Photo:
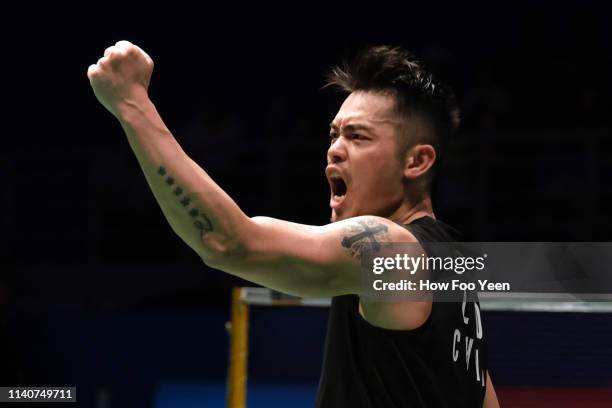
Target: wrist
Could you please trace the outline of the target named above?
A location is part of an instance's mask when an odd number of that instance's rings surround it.
[[[153,104],[145,91],[143,92],[136,92],[128,97],[121,100],[116,106],[115,115],[122,124],[128,125],[142,117],[153,107]]]

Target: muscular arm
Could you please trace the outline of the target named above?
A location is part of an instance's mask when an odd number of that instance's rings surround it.
[[[186,155],[163,122],[155,107],[148,97],[148,86],[153,68],[153,62],[147,54],[135,45],[121,40],[114,46],[107,48],[102,59],[88,68],[88,76],[96,97],[119,121],[136,156],[153,193],[172,229],[193,249],[204,259],[212,259],[221,251],[229,252],[238,241],[227,237],[238,237],[247,218],[233,201],[213,181],[209,176]]]
[[[414,237],[403,228],[385,219],[376,217],[360,217],[320,227],[306,226],[263,217],[248,218],[231,198],[183,151],[162,120],[148,96],[147,90],[153,66],[151,59],[139,48],[127,42],[120,42],[105,51],[105,56],[89,68],[88,76],[97,98],[120,122],[158,203],[172,228],[207,264],[255,283],[300,296],[328,296],[359,292],[360,250],[373,240],[388,241],[414,241]]]
[[[174,231],[195,251],[205,260],[212,261],[220,254],[239,252],[239,239],[249,219],[228,195],[196,164],[185,153],[166,127],[151,101],[144,97],[122,109],[120,121],[150,187],[166,218]]]

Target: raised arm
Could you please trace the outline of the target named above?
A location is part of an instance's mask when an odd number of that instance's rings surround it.
[[[126,41],[120,41],[105,50],[104,55],[96,64],[90,66],[87,73],[96,97],[119,121],[137,158],[154,195],[168,221],[175,232],[204,259],[215,256],[215,249],[229,250],[230,241],[223,238],[236,235],[247,218],[233,201],[184,152],[165,125],[148,96],[148,87],[153,68],[153,60],[138,47]],[[209,245],[203,245],[203,237],[211,241]]]
[[[320,227],[306,226],[268,218],[248,218],[236,204],[181,148],[165,125],[148,96],[147,90],[153,67],[151,58],[136,46],[124,40],[105,50],[104,57],[88,68],[88,75],[96,97],[120,122],[158,203],[173,229],[207,264],[255,283],[300,296],[328,296],[359,292],[359,255],[364,246],[375,241],[415,241],[414,237],[403,228],[385,219],[376,217],[360,217]]]

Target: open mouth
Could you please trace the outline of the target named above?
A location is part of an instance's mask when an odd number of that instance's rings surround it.
[[[329,176],[329,182],[331,190],[330,208],[336,208],[345,200],[347,193],[347,185],[345,181],[339,173],[334,173]]]

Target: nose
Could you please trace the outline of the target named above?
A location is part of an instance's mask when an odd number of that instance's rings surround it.
[[[328,150],[327,155],[327,160],[329,164],[333,164],[341,162],[346,160],[347,156],[347,149],[342,137],[338,137],[331,145]]]

